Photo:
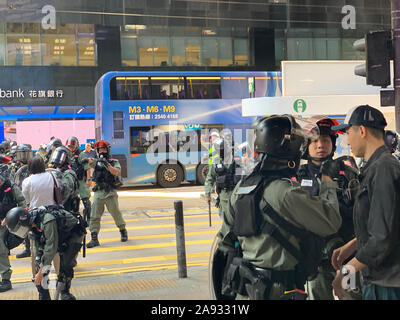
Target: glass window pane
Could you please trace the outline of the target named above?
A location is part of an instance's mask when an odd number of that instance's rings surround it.
[[[42,51],[42,55],[43,65],[48,66],[55,65],[59,65],[60,63],[60,58],[59,53],[55,54],[54,45],[55,47],[55,41],[56,37],[46,36],[42,36],[42,46],[41,44]]]
[[[37,23],[24,23],[23,27],[25,35],[26,34],[39,34],[40,30],[40,25]]]
[[[248,65],[248,43],[247,39],[234,39],[234,60],[236,65]]]
[[[110,82],[110,96],[112,100],[135,100],[150,99],[150,89],[149,82],[147,77],[117,77]]]
[[[161,100],[168,99],[178,99],[178,97],[184,97],[184,77],[151,77],[151,99]]]
[[[231,65],[233,64],[232,53],[232,39],[230,38],[218,38],[218,42],[219,62],[219,66],[226,66]]]
[[[7,23],[7,33],[22,33],[23,31],[23,24],[21,23]]]
[[[6,48],[5,37],[2,35],[0,35],[0,66],[6,65],[5,64],[5,46]]]
[[[8,65],[23,65],[24,45],[23,41],[23,37],[19,36],[7,36],[7,59]]]
[[[185,49],[186,61],[186,65],[192,65],[199,66],[200,64],[200,38],[187,38],[186,41]]]
[[[94,25],[92,24],[79,24],[78,23],[77,28],[78,33],[94,33]]]
[[[58,37],[59,41],[57,44],[57,39],[55,40],[54,51],[55,55],[57,52],[57,47],[59,47],[60,61],[60,65],[65,66],[76,66],[77,64],[75,36],[60,36],[59,39]]]
[[[163,38],[158,37],[153,39],[154,57],[154,65],[157,66],[165,66],[169,65],[169,48],[168,39],[164,37],[165,38]]]
[[[82,66],[95,66],[95,47],[93,38],[79,38],[78,44],[79,46],[79,65]]]
[[[327,58],[327,42],[325,38],[315,38],[317,39],[313,39],[314,45],[314,49],[315,57],[313,57],[317,60],[326,60]]]
[[[217,40],[214,38],[206,38],[204,39],[203,40],[203,46],[202,65],[209,66],[218,66],[217,53]]]
[[[137,39],[132,37],[125,37],[121,38],[121,47],[122,65],[125,66],[136,66],[138,65],[137,56]]]
[[[189,98],[196,99],[221,99],[221,81],[220,77],[198,77],[192,76],[194,77],[187,77],[187,81],[188,91]]]
[[[296,43],[297,45],[298,59],[301,60],[308,60],[313,59],[313,53],[311,49],[311,43],[312,39],[300,38],[298,38]]]
[[[150,38],[139,38],[139,58],[140,66],[153,66],[153,52],[152,39]]]
[[[185,63],[184,37],[180,37],[178,38],[172,38],[171,45],[172,45],[171,50],[171,55],[172,65],[175,66],[183,66]]]
[[[42,47],[43,65],[53,65],[72,66],[76,66],[77,64],[76,49],[75,36],[67,36],[42,36]]]
[[[24,39],[24,46],[23,50],[24,54],[24,62],[23,64],[27,66],[39,65],[41,64],[40,57],[40,49],[39,36],[25,36]]]
[[[331,60],[340,60],[341,58],[341,48],[340,44],[341,42],[339,38],[335,39],[328,39],[327,42],[327,51],[328,55],[327,58]]]

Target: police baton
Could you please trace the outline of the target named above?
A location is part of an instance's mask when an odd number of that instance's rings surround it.
[[[211,201],[208,201],[209,213],[209,225],[211,228],[212,223],[211,225]]]

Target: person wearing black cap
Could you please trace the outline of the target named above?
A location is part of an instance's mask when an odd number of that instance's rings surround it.
[[[361,270],[363,277],[363,285],[362,290],[364,300],[400,300],[400,294],[400,164],[391,154],[384,142],[384,130],[387,124],[383,114],[378,110],[368,105],[362,105],[351,109],[347,115],[343,124],[333,127],[333,130],[345,130],[348,135],[348,142],[355,157],[363,157],[366,162],[365,166],[361,169],[359,189],[356,195],[353,214],[355,230],[355,238],[333,252],[331,260],[332,266],[338,271],[332,284],[336,295],[340,298],[347,294],[347,289],[343,285],[348,279],[351,283],[355,273]],[[344,265],[343,264],[352,254],[356,255]]]

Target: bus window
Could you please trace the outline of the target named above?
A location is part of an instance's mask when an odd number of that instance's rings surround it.
[[[182,97],[182,93],[184,93],[184,77],[151,77],[151,99],[156,100],[174,99],[178,99]]]
[[[121,111],[114,111],[113,114],[113,135],[114,139],[124,139],[124,135],[123,116],[123,112]]]
[[[221,99],[221,81],[220,77],[191,77],[186,77],[188,89],[187,91],[189,96],[188,98],[195,99]]]
[[[130,130],[130,153],[133,154],[142,154],[146,153],[148,148],[152,143],[149,136],[150,135],[150,131],[153,127],[131,127]]]
[[[136,77],[119,77],[113,78],[110,82],[110,100],[135,100],[150,99],[150,89],[148,77]]]

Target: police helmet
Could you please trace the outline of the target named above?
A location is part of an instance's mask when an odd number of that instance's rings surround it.
[[[6,140],[0,143],[0,153],[5,153],[9,152],[11,147],[9,142]]]
[[[27,235],[33,222],[32,217],[28,210],[22,207],[15,207],[7,212],[5,220],[6,220],[6,225],[9,231],[14,234],[21,238],[25,238]]]
[[[110,143],[104,140],[99,140],[101,141],[97,141],[94,145],[94,149],[96,149],[97,153],[99,153],[99,149],[102,148],[106,148],[108,153],[110,153],[111,146]]]
[[[391,130],[385,130],[385,144],[389,149],[391,153],[394,153],[396,151],[398,144],[398,137],[397,133]]]
[[[70,136],[72,137],[69,137],[66,141],[65,145],[69,148],[75,151],[75,150],[79,148],[79,143],[78,139],[74,136]]]
[[[269,157],[280,159],[291,160],[298,161],[301,155],[306,142],[304,136],[296,133],[296,130],[301,130],[300,126],[298,125],[293,117],[289,115],[277,116],[276,115],[256,120],[257,122],[254,127],[255,132],[254,151],[260,153],[265,154]]]
[[[69,163],[69,160],[71,156],[70,150],[64,146],[60,146],[56,148],[52,154],[49,162],[54,167],[58,168],[64,165]]]
[[[15,158],[25,164],[27,164],[30,159],[32,158],[33,154],[32,148],[30,144],[21,144],[17,146],[15,154]]]
[[[52,139],[46,147],[46,154],[50,154],[52,152],[52,148],[54,147],[56,148],[63,145],[62,144],[62,143],[60,139],[56,138],[54,139]]]

